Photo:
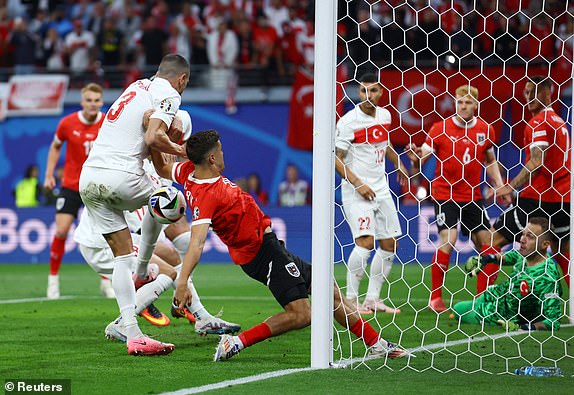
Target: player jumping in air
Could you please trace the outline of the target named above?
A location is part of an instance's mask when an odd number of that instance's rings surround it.
[[[471,276],[480,271],[483,264],[502,261],[502,265],[513,265],[513,270],[505,282],[491,286],[475,300],[460,302],[453,307],[455,317],[463,323],[493,325],[497,324],[505,326],[509,330],[558,330],[563,312],[561,295],[562,291],[559,272],[554,261],[546,253],[554,237],[547,218],[534,217],[530,219],[523,231],[520,240],[520,249],[510,251],[504,254],[485,254],[473,257],[468,260],[465,266],[466,270]]]
[[[407,148],[407,152],[413,163],[413,167],[419,171],[422,164],[434,153],[437,159],[436,175],[432,181],[430,193],[433,201],[440,240],[440,245],[433,257],[431,269],[432,284],[429,308],[438,313],[448,310],[442,299],[442,289],[451,254],[458,237],[458,224],[461,224],[462,233],[470,237],[477,251],[488,253],[495,252],[490,247],[491,236],[489,219],[484,208],[482,195],[480,187],[485,169],[494,186],[502,186],[503,182],[493,148],[495,135],[493,128],[475,115],[478,105],[478,91],[475,87],[464,85],[456,88],[456,115],[436,123],[432,126],[422,147],[411,145]],[[477,282],[477,295],[486,289],[488,277],[482,273]],[[497,271],[494,264],[484,270]]]
[[[285,311],[269,318],[260,324],[241,333],[237,336],[222,335],[214,357],[215,361],[229,359],[245,348],[269,338],[292,330],[307,327],[310,323],[310,303],[308,297],[311,281],[310,265],[288,251],[272,231],[270,218],[263,213],[250,195],[221,175],[225,167],[222,148],[218,133],[212,129],[192,135],[186,145],[189,162],[175,164],[166,162],[163,155],[151,152],[158,175],[170,178],[184,186],[185,195],[193,216],[191,240],[184,261],[173,302],[182,307],[191,302],[192,297],[185,280],[195,269],[202,254],[208,231],[210,227],[228,247],[231,258],[249,276],[265,284]],[[364,341],[372,355],[381,355],[393,358],[407,356],[408,352],[382,338],[368,323],[364,321],[348,301],[341,296],[337,286],[335,286],[335,319]]]
[[[402,234],[396,207],[391,194],[385,169],[385,156],[391,160],[398,171],[399,181],[403,184],[408,183],[408,173],[391,144],[389,138],[391,116],[387,110],[377,106],[383,91],[376,74],[366,74],[360,78],[359,95],[361,103],[342,117],[337,124],[336,155],[335,169],[342,179],[342,197],[345,216],[353,234],[355,245],[347,261],[347,282],[346,297],[358,306],[359,287],[365,268],[373,249],[377,246],[371,265],[367,294],[360,309],[364,314],[379,311],[390,313],[400,313],[399,309],[387,306],[380,297],[383,282],[391,271],[396,252],[397,238]]]

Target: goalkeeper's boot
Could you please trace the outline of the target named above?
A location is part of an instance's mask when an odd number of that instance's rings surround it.
[[[127,342],[127,337],[124,333],[124,329],[121,323],[121,317],[119,317],[106,326],[105,331],[105,337],[110,340],[117,340],[123,342]]]
[[[429,305],[429,309],[437,313],[441,313],[447,311],[448,311],[448,309],[444,304],[444,303],[441,298],[434,298],[436,299],[431,299]]]
[[[223,335],[224,334],[233,334],[239,332],[242,327],[238,324],[225,321],[217,317],[212,317],[206,320],[198,320],[195,324],[195,332],[201,335],[205,336],[211,334]]]
[[[115,293],[112,286],[111,281],[112,280],[102,278],[100,284],[100,290],[103,297],[110,299],[114,299],[115,297]]]
[[[196,320],[194,316],[189,310],[186,306],[181,309],[176,306],[175,307],[172,303],[171,312],[171,316],[178,319],[186,317],[190,324],[195,324]]]
[[[414,356],[414,355],[399,346],[380,338],[378,342],[371,346],[368,352],[370,356],[374,357],[385,356],[391,359]]]
[[[214,357],[214,362],[216,362],[229,359],[236,355],[244,348],[243,345],[237,336],[234,336],[225,334],[220,336],[220,340],[215,352]]]
[[[165,314],[158,310],[156,306],[152,303],[145,309],[141,311],[139,315],[145,319],[153,325],[158,326],[167,326],[170,324],[170,320]]]
[[[400,313],[400,309],[394,308],[395,307],[390,307],[383,303],[382,299],[367,299],[363,303],[361,311],[368,310],[375,312],[382,312],[392,314],[396,314]]]
[[[174,344],[168,343],[163,343],[145,336],[141,337],[142,338],[128,340],[126,345],[129,355],[165,355],[171,353],[175,348]]]
[[[140,277],[137,273],[133,273],[132,277],[134,282],[135,288],[136,290],[142,287],[142,286],[155,280],[159,274],[159,267],[158,265],[154,263],[149,263],[148,268],[147,277],[145,278]]]

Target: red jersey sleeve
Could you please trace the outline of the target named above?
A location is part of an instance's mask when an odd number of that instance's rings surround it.
[[[214,214],[215,214],[217,206],[217,199],[211,198],[206,198],[206,196],[202,196],[200,199],[194,198],[193,200],[191,209],[192,213],[192,226],[203,224],[212,224]]]
[[[546,131],[550,128],[549,124],[545,122],[541,122],[541,123],[533,125],[529,125],[532,129],[532,137],[529,143],[530,146],[548,146],[549,144],[548,134],[550,134]]]
[[[188,177],[194,170],[194,165],[191,161],[184,162],[176,162],[172,168],[172,174],[171,176],[172,180],[183,186],[185,185],[185,182]]]
[[[492,125],[489,124],[488,127],[488,137],[485,143],[485,150],[489,150],[493,148],[494,146],[494,142],[496,139],[496,134],[494,129]]]
[[[68,120],[68,117],[65,117],[60,120],[56,130],[55,136],[60,143],[64,142],[69,139],[68,135],[70,131],[67,120]]]

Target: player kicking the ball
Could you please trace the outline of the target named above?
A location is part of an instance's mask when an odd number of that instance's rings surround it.
[[[228,247],[232,259],[248,275],[266,285],[285,311],[268,318],[262,323],[241,333],[237,336],[222,335],[214,357],[215,361],[229,359],[245,348],[271,337],[296,329],[304,328],[310,324],[310,303],[308,297],[311,281],[310,265],[288,251],[271,230],[271,220],[259,208],[252,197],[221,175],[224,169],[223,152],[218,133],[212,129],[192,135],[186,145],[187,155],[191,162],[169,164],[161,154],[152,153],[154,164],[160,176],[169,177],[183,185],[188,203],[193,215],[191,240],[184,261],[173,302],[181,308],[192,301],[192,295],[185,280],[195,270],[202,253],[210,226]],[[364,321],[349,302],[341,296],[335,285],[335,317],[337,321],[363,340],[369,348],[370,354],[395,358],[410,355],[407,351],[383,339],[368,323]]]

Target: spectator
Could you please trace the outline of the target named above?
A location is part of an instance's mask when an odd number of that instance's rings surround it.
[[[166,44],[168,37],[167,33],[158,27],[156,19],[154,16],[148,16],[145,21],[142,27],[143,31],[140,42],[141,47],[145,56],[145,65],[151,69],[155,69],[160,63],[165,53],[167,53],[167,49]]]
[[[270,24],[268,18],[264,15],[258,16],[256,25],[253,29],[253,38],[257,64],[263,67],[265,74],[266,83],[268,84],[269,72],[277,62],[277,56],[278,52],[277,50],[278,36],[276,31]]]
[[[214,88],[223,88],[227,87],[230,78],[232,78],[234,73],[233,68],[236,63],[239,49],[237,36],[233,31],[229,29],[226,22],[221,22],[217,29],[208,35],[207,40],[207,53],[209,62],[211,66],[210,73],[210,86]]]
[[[58,70],[62,70],[66,67],[65,64],[66,53],[65,48],[65,44],[54,27],[52,27],[47,32],[42,47],[42,63],[49,71]]]
[[[282,37],[283,33],[282,30],[282,26],[284,22],[289,21],[290,15],[288,9],[283,5],[281,0],[270,0],[267,6],[265,6],[264,11],[265,14],[269,20],[270,25],[275,29],[279,37]]]
[[[15,203],[16,207],[20,208],[37,207],[39,204],[38,198],[40,189],[38,182],[38,177],[39,171],[37,165],[34,164],[27,167],[24,178],[17,184],[14,192],[15,196]]]
[[[93,58],[93,52],[95,45],[95,38],[92,32],[84,30],[82,20],[76,19],[73,24],[74,30],[67,35],[65,39],[66,48],[69,56],[70,69],[75,75],[80,75],[86,72],[92,66]]]
[[[11,32],[9,42],[14,48],[14,70],[15,74],[30,74],[34,72],[37,51],[39,38],[34,34],[29,31],[27,20],[20,18],[15,18],[13,31]]]
[[[102,28],[97,37],[97,41],[99,49],[99,59],[103,67],[112,67],[117,68],[125,63],[125,52],[124,35],[117,27],[116,18],[109,17],[104,20]]]
[[[258,205],[268,205],[268,195],[266,191],[262,189],[260,176],[256,173],[250,173],[247,178],[246,182],[247,186],[247,192],[253,197]]]
[[[286,180],[280,183],[279,188],[279,202],[281,206],[289,207],[298,206],[302,206],[310,203],[309,194],[309,183],[306,181],[299,178],[299,173],[297,167],[291,164],[287,166],[286,173]]]

